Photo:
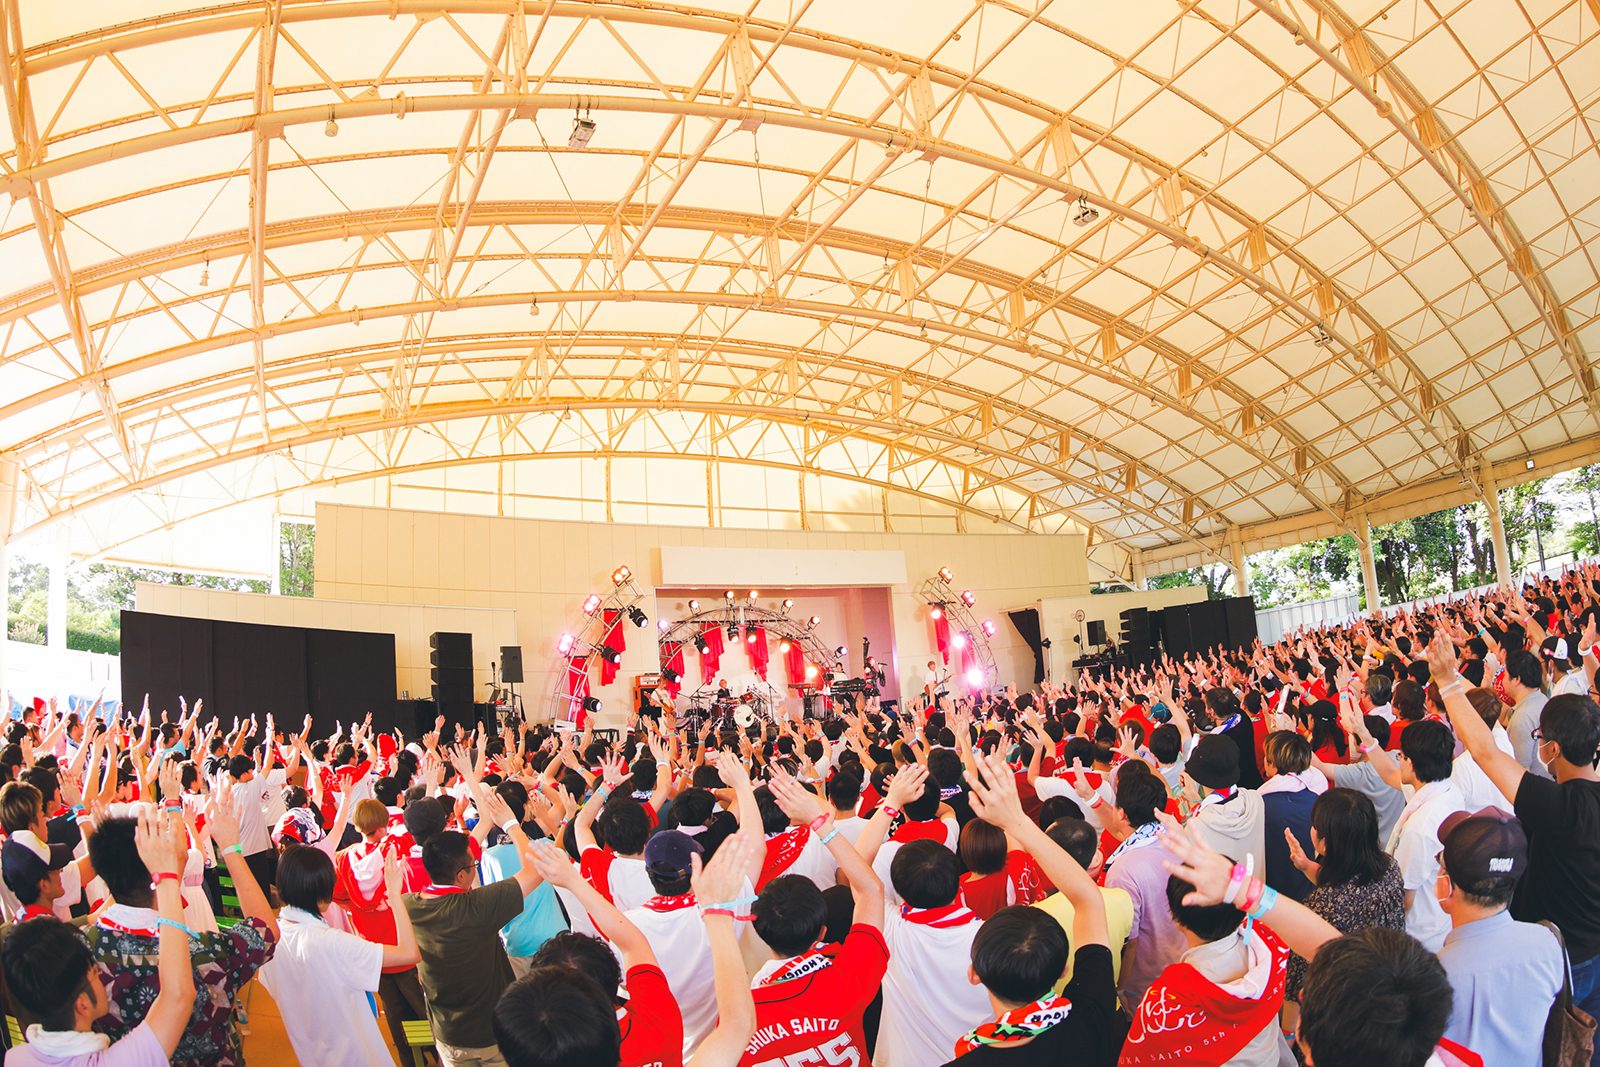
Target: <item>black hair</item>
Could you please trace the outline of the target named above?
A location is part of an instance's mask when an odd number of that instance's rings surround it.
[[[278,857],[275,881],[279,895],[285,904],[299,908],[312,914],[320,914],[321,908],[333,899],[337,878],[333,861],[319,848],[290,844]]]
[[[1325,943],[1309,961],[1302,988],[1299,1036],[1311,1060],[1321,1067],[1356,1067],[1375,1063],[1391,1067],[1423,1067],[1432,1056],[1454,1008],[1452,987],[1440,961],[1408,933],[1372,926]]]
[[[981,876],[996,873],[1004,869],[1008,853],[1006,833],[1001,828],[980,818],[972,818],[961,828],[958,843],[958,850],[961,861],[968,871]]]
[[[375,781],[373,788],[373,797],[386,807],[392,807],[397,806],[400,796],[404,790],[404,785],[399,778],[391,776],[382,776]]]
[[[1505,668],[1508,678],[1514,679],[1526,688],[1539,689],[1543,681],[1543,672],[1538,657],[1533,653],[1526,650],[1519,650],[1507,654]]]
[[[1542,740],[1556,744],[1563,759],[1576,766],[1591,766],[1595,763],[1597,751],[1600,747],[1600,708],[1591,697],[1575,694],[1561,694],[1550,699],[1540,713],[1540,729]]]
[[[1422,687],[1408,677],[1401,679],[1394,684],[1391,697],[1393,711],[1397,719],[1409,721],[1417,721],[1423,718],[1425,711],[1425,695]]]
[[[1429,783],[1447,778],[1452,774],[1455,740],[1449,728],[1435,719],[1411,723],[1400,735],[1400,751],[1411,762],[1414,773],[1421,782]]]
[[[1381,716],[1369,714],[1363,717],[1363,721],[1369,733],[1380,748],[1388,749],[1392,728],[1390,721]]]
[[[20,775],[19,780],[31,784],[39,791],[44,811],[48,814],[53,800],[59,795],[59,777],[55,772],[47,768],[37,765],[26,770]]]
[[[765,886],[752,908],[753,925],[757,934],[779,958],[796,956],[810,948],[817,940],[823,928],[827,913],[822,893],[808,877],[785,875],[773,879]]]
[[[960,756],[953,749],[943,748],[935,748],[929,752],[927,762],[929,777],[940,787],[956,787],[963,785],[963,768]]]
[[[44,917],[13,925],[5,943],[3,966],[8,993],[39,1019],[40,1024],[46,1031],[72,1031],[75,1027],[75,1004],[78,996],[88,991],[95,960],[86,942],[75,928],[52,917]]]
[[[941,800],[940,783],[930,774],[926,780],[921,795],[907,802],[904,808],[904,813],[907,820],[920,822],[936,818]]]
[[[238,754],[230,758],[228,762],[228,773],[235,778],[239,778],[255,769],[255,764],[252,758],[243,754]]]
[[[622,980],[622,972],[616,955],[605,942],[593,936],[563,930],[549,938],[530,959],[530,968],[557,966],[569,968],[586,976],[603,990],[609,990],[614,995]]]
[[[1040,806],[1038,823],[1043,827],[1062,819],[1072,819],[1083,820],[1085,816],[1075,797],[1061,796],[1053,796],[1043,801]]]
[[[1076,861],[1078,865],[1086,870],[1092,865],[1099,842],[1099,834],[1083,818],[1062,818],[1048,824],[1045,831],[1052,841]]]
[[[1069,948],[1066,932],[1058,921],[1040,909],[1018,905],[1001,908],[980,927],[971,944],[972,969],[989,992],[1005,1003],[1019,1005],[1037,1000],[1053,987],[1065,970]]]
[[[568,1065],[616,1065],[620,1060],[621,1034],[614,1000],[588,975],[566,966],[532,967],[526,975],[505,990],[495,1007],[492,1022],[497,1046],[509,1067],[564,1067]]]
[[[763,832],[768,835],[780,832],[790,827],[790,819],[778,804],[769,787],[763,786],[754,791],[758,809],[763,825]]]
[[[1194,886],[1176,875],[1169,875],[1166,887],[1167,902],[1174,920],[1181,926],[1206,942],[1213,942],[1228,936],[1238,929],[1246,916],[1232,904],[1198,905],[1185,905],[1183,898],[1196,890]]]
[[[1379,837],[1379,823],[1373,801],[1363,793],[1349,788],[1331,788],[1317,798],[1312,808],[1311,826],[1323,841],[1318,884],[1328,886],[1373,884],[1379,881],[1392,861],[1383,850]]]
[[[636,855],[642,851],[650,833],[649,819],[642,804],[625,795],[608,803],[596,821],[602,824],[606,844],[615,853],[626,855]]]
[[[424,868],[432,882],[439,885],[452,885],[460,871],[471,866],[473,862],[468,843],[468,836],[458,831],[445,830],[431,837],[422,847],[422,860]]]
[[[150,872],[139,855],[135,842],[136,819],[128,817],[102,819],[94,833],[88,837],[88,854],[96,873],[105,883],[117,903],[137,907],[148,907],[153,897]]]
[[[829,778],[826,784],[826,792],[829,802],[838,810],[852,809],[858,804],[862,788],[862,779],[858,771],[842,768]]]
[[[1151,731],[1148,741],[1148,749],[1162,764],[1169,765],[1175,763],[1181,751],[1181,735],[1177,727],[1169,723],[1164,723]]]
[[[522,782],[515,779],[508,779],[496,785],[494,791],[508,806],[519,823],[527,817],[527,807],[529,799],[529,794],[527,788]]]
[[[666,821],[672,825],[668,828],[683,826],[705,826],[716,810],[715,799],[709,790],[695,786],[684,790],[676,797],[668,810]]]
[[[1162,780],[1151,774],[1136,774],[1119,773],[1116,782],[1116,805],[1123,813],[1132,827],[1136,828],[1156,821],[1156,813],[1165,809],[1167,798],[1166,788]],[[1130,761],[1128,766],[1135,765]]]
[[[924,909],[947,906],[955,899],[959,891],[960,865],[955,854],[940,843],[928,840],[907,842],[896,851],[890,865],[890,877],[896,891],[911,907]]]

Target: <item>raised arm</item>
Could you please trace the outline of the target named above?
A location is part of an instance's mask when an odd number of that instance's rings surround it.
[[[259,919],[267,928],[275,942],[280,935],[277,921],[264,892],[244,858],[239,842],[239,821],[233,807],[233,786],[225,786],[214,793],[206,809],[207,831],[218,848],[218,853],[234,882],[241,909],[246,918]]]
[[[543,879],[575,896],[588,913],[596,929],[615,946],[626,968],[657,963],[649,942],[633,923],[582,877],[577,867],[550,841],[540,840],[531,846],[529,857]]]
[[[172,1055],[185,1031],[195,1002],[196,991],[191,963],[188,937],[185,932],[181,891],[181,880],[187,857],[187,837],[182,821],[175,813],[159,813],[147,808],[140,815],[135,831],[136,849],[154,879],[158,916],[158,992],[144,1020],[168,1056]]]
[[[714,907],[737,897],[744,883],[744,872],[752,862],[759,864],[763,851],[759,835],[742,831],[725,841],[702,870],[698,856],[692,857],[691,886],[700,905],[710,944],[718,1018],[717,1026],[700,1045],[687,1067],[738,1067],[755,1026],[755,1008],[748,976],[735,933],[735,920],[731,910]]]
[[[820,837],[849,883],[854,899],[853,923],[882,929],[884,921],[884,892],[882,883],[864,858],[834,826],[831,805],[825,806],[806,788],[790,776],[781,772],[772,778],[770,785],[775,799],[791,819],[809,825],[821,820]]]
[[[1455,650],[1442,634],[1436,634],[1428,649],[1430,676],[1438,685],[1454,730],[1474,761],[1508,800],[1514,802],[1526,769],[1515,757],[1502,751],[1494,742],[1491,730],[1483,721],[1466,696],[1464,682],[1458,674]]]
[[[412,966],[420,960],[420,954],[413,928],[403,900],[402,875],[394,852],[390,851],[385,854],[384,867],[384,883],[388,902],[395,921],[397,945],[383,945],[382,964],[383,968]]]

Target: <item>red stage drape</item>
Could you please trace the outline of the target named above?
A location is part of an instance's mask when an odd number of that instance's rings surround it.
[[[683,644],[675,645],[665,665],[678,674],[679,678],[677,682],[668,681],[663,677],[663,682],[670,696],[676,700],[681,689],[681,682],[683,675],[685,658]]]
[[[626,648],[624,631],[622,625],[623,613],[616,609],[606,609],[603,613],[603,622],[606,628],[603,644],[621,654]],[[613,682],[619,670],[620,662],[613,663],[601,657],[601,686],[607,686]]]
[[[567,714],[567,720],[576,723],[581,723],[583,717],[582,702],[589,694],[589,677],[587,671],[587,656],[573,656],[568,658],[568,667],[565,683],[565,690],[571,699]]]
[[[936,645],[944,664],[948,667],[950,660],[949,652],[950,646],[950,631],[948,619],[942,611],[934,620]]]
[[[703,682],[708,684],[713,681],[719,668],[721,655],[723,650],[723,632],[717,624],[708,624],[703,629],[701,635],[707,645],[707,651],[700,655]]]
[[[799,641],[790,641],[786,655],[786,669],[789,680],[792,685],[803,685],[806,680],[804,675],[805,667],[804,651]]]
[[[755,641],[747,641],[747,645],[750,661],[758,676],[765,682],[768,677],[769,651],[767,633],[763,627],[754,627],[751,631],[755,636]]]

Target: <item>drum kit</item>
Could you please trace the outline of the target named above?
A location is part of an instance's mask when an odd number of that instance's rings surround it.
[[[679,712],[679,721],[695,731],[708,722],[716,729],[729,728],[746,729],[758,721],[772,721],[780,709],[778,695],[769,687],[752,684],[740,695],[707,686],[688,696],[686,708]]]

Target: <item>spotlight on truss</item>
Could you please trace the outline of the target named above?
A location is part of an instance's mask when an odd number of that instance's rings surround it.
[[[645,628],[648,624],[648,619],[645,613],[636,605],[629,607],[627,614],[637,628]]]
[[[600,595],[591,593],[585,600],[582,607],[583,613],[587,615],[593,615],[599,608],[602,602]]]
[[[1081,196],[1077,202],[1077,207],[1073,214],[1072,219],[1073,224],[1079,227],[1086,227],[1099,219],[1100,212],[1089,203],[1086,197]]]
[[[583,149],[588,145],[597,127],[595,122],[592,118],[585,116],[575,116],[573,128],[568,143],[570,148]]]
[[[575,641],[573,635],[564,633],[558,640],[557,647],[558,654],[565,656],[571,652]]]

